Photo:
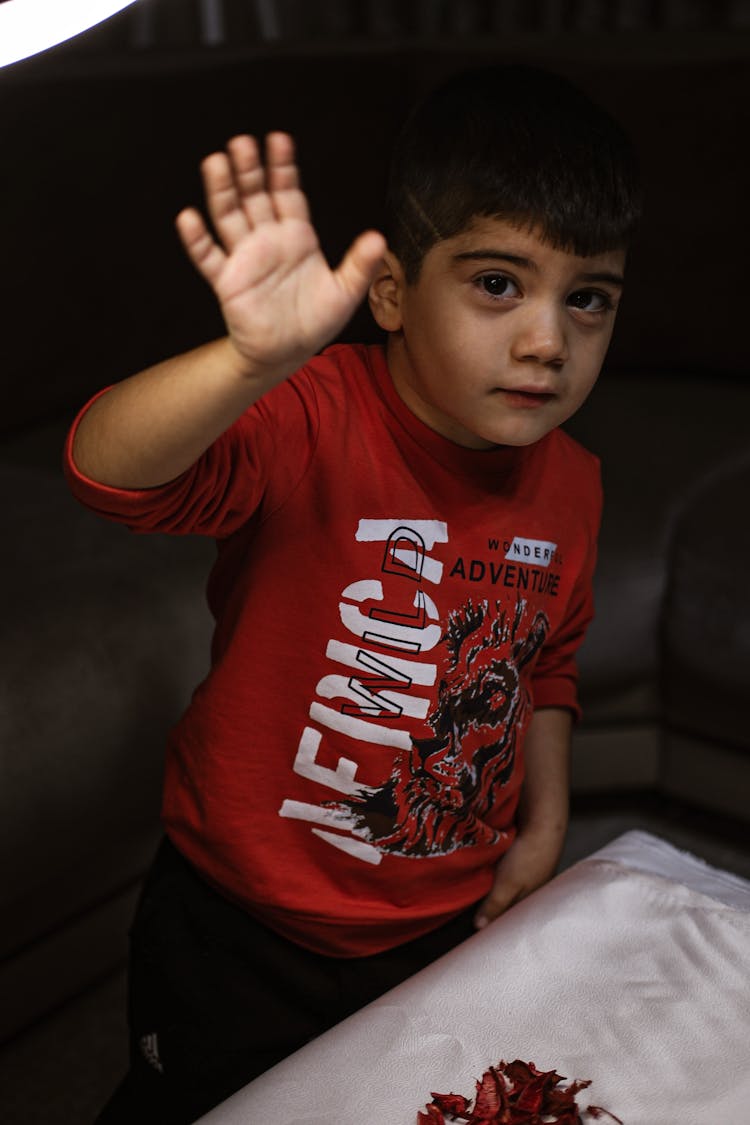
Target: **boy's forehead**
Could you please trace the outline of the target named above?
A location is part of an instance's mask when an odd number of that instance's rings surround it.
[[[460,263],[464,261],[516,261],[518,265],[534,270],[555,266],[582,273],[600,272],[611,273],[613,282],[621,282],[626,254],[624,247],[588,256],[578,255],[571,250],[557,247],[545,238],[540,228],[530,222],[487,216],[477,216],[460,232],[436,244],[432,250],[438,250],[445,261]]]

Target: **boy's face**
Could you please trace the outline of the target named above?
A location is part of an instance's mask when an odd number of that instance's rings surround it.
[[[611,336],[622,284],[625,250],[583,258],[554,248],[540,239],[538,232],[521,229],[503,220],[481,217],[460,234],[435,244],[425,256],[418,282],[406,286],[398,261],[391,257],[371,288],[371,303],[377,321],[389,331],[388,364],[397,392],[414,414],[437,432],[463,446],[482,450],[497,445],[525,446],[537,441],[572,415],[584,401],[597,379]]]

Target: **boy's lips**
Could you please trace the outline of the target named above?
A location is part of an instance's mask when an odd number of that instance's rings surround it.
[[[555,397],[555,392],[549,389],[530,387],[521,387],[505,388],[499,387],[496,391],[502,394],[503,399],[509,406],[522,408],[535,408],[545,404]]]

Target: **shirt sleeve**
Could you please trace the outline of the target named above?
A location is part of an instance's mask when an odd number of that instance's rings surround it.
[[[72,452],[76,430],[84,414],[107,389],[95,396],[83,407],[69,431],[64,450],[63,469],[72,493],[82,504],[101,516],[122,523],[138,533],[198,534],[220,539],[229,536],[259,510],[269,513],[280,506],[301,480],[309,464],[316,441],[318,426],[318,414],[313,381],[304,369],[260,399],[220,436],[185,473],[168,483],[150,489],[122,489],[104,485],[84,475],[75,464]]]
[[[601,478],[597,460],[595,473],[591,474],[589,496],[582,499],[588,513],[584,560],[576,579],[565,617],[544,646],[535,665],[532,678],[534,707],[559,707],[569,709],[577,722],[582,714],[578,701],[578,672],[576,656],[594,614],[594,606],[592,586],[597,554],[597,542],[602,510],[602,497]]]

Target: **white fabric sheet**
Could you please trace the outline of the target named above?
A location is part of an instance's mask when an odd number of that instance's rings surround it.
[[[573,1079],[592,1079],[592,1086],[577,1097],[580,1105],[602,1105],[630,1125],[750,1125],[750,883],[709,867],[649,834],[633,831],[568,870],[446,956],[290,1057],[200,1120],[203,1125],[411,1125],[432,1091],[474,1094],[474,1082],[490,1064],[520,1058]]]

